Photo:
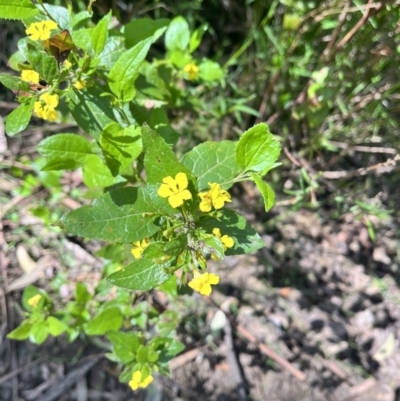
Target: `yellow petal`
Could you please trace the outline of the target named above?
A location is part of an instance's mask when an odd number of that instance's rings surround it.
[[[44,29],[52,30],[57,29],[58,26],[56,22],[51,20],[46,20],[48,21],[44,21]]]
[[[221,238],[221,233],[219,228],[214,228],[212,232],[213,232],[214,236],[218,237],[216,238]]]
[[[187,200],[192,199],[192,195],[190,191],[188,190],[183,190],[180,194],[182,198],[182,199]]]
[[[59,96],[56,94],[51,95],[49,92],[47,92],[40,96],[40,100],[44,101],[45,102],[47,106],[49,106],[53,108],[57,107],[59,102]]]
[[[23,70],[21,74],[21,78],[23,81],[35,83],[39,83],[39,78],[40,78],[38,73],[32,70]]]
[[[46,119],[49,121],[53,122],[57,120],[58,116],[58,112],[53,108],[48,106],[46,112]]]
[[[181,191],[187,188],[188,184],[188,180],[186,175],[187,174],[180,172],[176,174],[175,180],[179,191]]]
[[[145,388],[153,381],[153,377],[150,375],[145,378],[147,379],[145,379],[140,383],[139,387],[144,388]]]
[[[234,246],[234,240],[230,237],[227,235],[223,235],[225,236],[222,236],[221,240],[223,244],[226,248],[230,248]]]
[[[207,278],[207,283],[210,284],[214,285],[219,283],[219,277],[216,275],[212,273],[204,273],[208,275]]]
[[[170,188],[167,184],[161,184],[161,185],[157,192],[159,196],[165,198],[170,196],[174,194],[173,193]]]
[[[178,191],[178,189],[176,181],[170,176],[163,178],[163,183],[167,184],[170,188],[173,193],[179,192]]]
[[[171,195],[168,199],[168,200],[170,204],[173,208],[176,208],[180,206],[184,203],[184,201],[181,194],[179,193],[177,194]]]

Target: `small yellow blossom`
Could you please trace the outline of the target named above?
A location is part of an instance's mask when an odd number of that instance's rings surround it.
[[[34,308],[36,308],[38,306],[39,302],[42,297],[42,295],[40,294],[36,294],[27,301],[28,305]]]
[[[194,277],[188,284],[191,288],[203,295],[209,296],[211,294],[212,290],[211,285],[214,285],[219,283],[219,277],[216,275],[212,273],[208,273],[208,272],[201,274],[196,271],[195,270]]]
[[[149,374],[143,381],[142,379],[142,375],[141,371],[136,371],[132,374],[132,378],[128,383],[132,390],[136,390],[139,388],[145,388],[153,381],[153,377]]]
[[[39,82],[40,77],[39,75],[36,71],[32,70],[23,70],[21,74],[21,79],[24,81],[36,84],[40,83]]]
[[[221,209],[224,205],[225,202],[231,202],[231,197],[229,193],[221,188],[219,184],[215,183],[208,183],[211,189],[208,191],[199,193],[200,199],[201,197],[200,210],[203,212],[210,212],[213,205],[214,209]]]
[[[150,242],[150,239],[146,238],[141,241],[137,241],[133,242],[133,246],[131,250],[132,255],[137,259],[139,259],[144,251],[146,249]]]
[[[181,206],[184,202],[184,200],[188,200],[192,198],[192,195],[189,190],[185,189],[188,187],[188,181],[187,177],[185,173],[179,172],[181,173],[177,173],[175,179],[169,176],[163,179],[163,183],[158,190],[158,195],[164,198],[168,197],[169,204],[174,208]]]
[[[79,80],[77,81],[72,85],[77,89],[80,90],[86,87],[86,82],[82,80]]]
[[[65,60],[64,63],[64,67],[65,69],[69,69],[71,68],[72,64],[69,60]]]
[[[48,91],[39,97],[39,101],[36,101],[34,105],[34,111],[37,115],[39,117],[49,121],[55,121],[59,115],[55,109],[59,102],[59,98],[57,94],[51,95]]]
[[[188,74],[187,75],[188,80],[194,80],[198,78],[199,68],[193,63],[188,63],[184,68],[184,72]]]
[[[50,38],[51,32],[53,30],[57,28],[58,27],[56,22],[49,20],[45,21],[42,21],[33,23],[26,29],[26,33],[29,35],[30,39],[35,41],[38,40],[46,40]]]
[[[222,236],[219,228],[214,228],[213,231],[214,236],[220,239],[223,245],[223,250],[226,251],[226,249],[230,248],[234,246],[234,240],[230,237],[228,235],[224,235]],[[215,254],[211,254],[211,258],[214,260],[218,260],[218,258]]]

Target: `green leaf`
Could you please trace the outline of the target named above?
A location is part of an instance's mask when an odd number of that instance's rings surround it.
[[[113,346],[113,350],[121,362],[125,363],[125,364],[135,360],[137,351],[141,343],[138,336],[135,333],[125,332],[112,331],[106,334]]]
[[[161,19],[153,20],[149,18],[142,18],[140,19],[134,20],[129,23],[125,26],[124,34],[125,38],[125,45],[127,49],[131,48],[135,46],[140,42],[150,37],[153,37],[153,42],[157,40],[165,31],[170,21],[167,19]]]
[[[208,28],[208,24],[206,23],[204,24],[203,24],[198,28],[194,31],[190,38],[189,47],[189,52],[191,53],[198,48],[201,42],[202,38],[204,34],[207,30]]]
[[[177,158],[175,154],[161,136],[156,132],[150,129],[147,125],[143,125],[142,130],[142,136],[145,155],[144,163],[147,176],[147,182],[161,185],[163,178],[170,176],[175,177],[177,173],[182,172],[186,174],[188,179],[191,184],[188,189],[194,194],[193,190],[197,192],[197,182],[193,176],[192,172],[182,164],[178,162]]]
[[[97,187],[105,187],[110,186],[119,182],[123,182],[124,180],[121,176],[114,177],[108,167],[107,167],[99,156],[92,154],[85,157],[84,166],[83,180],[86,185],[90,188]]]
[[[82,11],[72,16],[71,23],[71,27],[75,29],[79,29],[80,26],[84,23],[91,19],[91,14],[87,11]]]
[[[123,316],[120,308],[116,307],[112,307],[106,309],[99,313],[90,321],[85,325],[84,329],[87,335],[103,335],[107,332],[113,330],[118,330],[121,328],[123,320]]]
[[[125,50],[124,45],[123,47],[124,40],[122,36],[112,36],[108,38],[105,44],[103,51],[99,54],[98,58],[99,62],[99,66],[104,66],[110,69],[118,59]]]
[[[138,76],[140,67],[144,60],[152,43],[153,37],[151,37],[140,42],[132,48],[122,54],[109,72],[108,79],[110,89],[121,101],[126,102],[132,100],[135,94],[136,90],[134,86],[134,83]]]
[[[265,211],[269,211],[273,206],[275,202],[275,193],[273,189],[258,175],[254,173],[251,173],[251,176],[256,185],[260,192],[263,198],[265,207]]]
[[[28,338],[31,329],[33,324],[30,320],[24,320],[20,325],[8,334],[7,333],[7,338],[15,340],[24,340]]]
[[[50,84],[57,78],[58,74],[58,67],[56,59],[52,56],[50,56],[45,52],[41,51],[37,51],[33,46],[28,45],[28,52],[27,56],[29,62],[37,73],[39,73],[40,77]]]
[[[190,33],[189,26],[186,20],[182,16],[178,16],[173,19],[170,24],[166,32],[165,37],[165,44],[168,50],[180,50],[184,51],[188,47],[190,39]]]
[[[38,288],[32,285],[28,285],[24,290],[23,292],[22,299],[22,304],[26,310],[30,311],[34,310],[34,308],[28,304],[28,300],[37,295],[42,295]]]
[[[141,127],[130,126],[123,128],[118,123],[111,123],[105,127],[100,136],[100,145],[107,164],[114,176],[125,170],[140,154],[143,148],[141,136]]]
[[[227,235],[233,238],[235,247],[229,248],[225,251],[225,255],[235,255],[253,252],[265,246],[265,245],[262,239],[246,220],[244,217],[231,210],[223,209],[219,217],[217,218],[208,218],[200,222],[199,226],[204,228],[208,233],[212,234],[212,230],[215,228],[219,228],[222,236]]]
[[[7,74],[2,73],[1,75],[0,73],[0,82],[7,88],[12,90],[29,91],[30,87],[28,83],[21,80],[21,78]]]
[[[99,198],[95,200],[91,206],[84,206],[69,213],[62,218],[61,222],[66,230],[72,234],[79,235],[83,237],[114,242],[126,243],[141,240],[152,235],[161,228],[154,222],[159,215],[164,215],[169,213],[169,209],[165,207],[164,200],[157,195],[158,186],[149,186],[138,188],[129,187],[111,191]]]
[[[219,259],[223,259],[224,255],[224,249],[221,240],[213,235],[211,235],[203,240],[205,244],[212,248],[213,249],[212,253]]]
[[[7,19],[15,19],[20,20],[30,18],[38,14],[39,10],[35,6],[30,0],[0,0],[0,18]]]
[[[51,335],[56,337],[60,335],[66,331],[68,327],[67,325],[56,318],[52,316],[48,316],[46,320],[47,327],[48,331]]]
[[[39,3],[38,8],[42,10],[43,14],[45,14],[49,13],[53,19],[57,22],[58,26],[61,30],[66,29],[71,30],[71,23],[69,11],[64,7],[60,6],[53,5],[45,3],[43,7]]]
[[[181,234],[176,238],[168,242],[164,248],[164,253],[167,255],[173,256],[177,256],[181,254],[187,247],[188,243],[186,234]]]
[[[222,69],[219,64],[210,60],[206,60],[199,65],[199,77],[205,81],[214,81],[222,79],[224,77],[224,73]]]
[[[85,283],[81,282],[77,282],[76,287],[76,301],[80,303],[84,304],[92,299],[92,295],[89,292]]]
[[[87,50],[88,51],[91,46],[91,40],[93,28],[85,28],[87,29],[82,29],[71,31],[71,34],[73,42],[79,49]]]
[[[64,133],[51,136],[41,141],[38,146],[37,149],[40,154],[49,159],[42,170],[74,169],[84,164],[86,156],[91,153],[91,144],[83,137],[75,134],[65,133]]]
[[[46,322],[43,320],[39,320],[33,324],[30,330],[29,336],[29,340],[33,343],[36,344],[40,344],[44,343],[47,338],[49,334],[49,331]]]
[[[84,91],[76,91],[74,90],[69,92],[69,96],[68,107],[75,120],[80,127],[94,138],[98,140],[103,129],[106,126],[110,123],[115,121],[113,110],[106,97],[101,97],[102,92],[100,88],[92,87],[93,88],[88,88]]]
[[[6,131],[9,136],[13,136],[18,133],[24,130],[27,126],[31,118],[33,110],[33,105],[34,99],[30,99],[32,100],[28,103],[22,104],[16,109],[11,112],[7,117],[6,122]]]
[[[232,181],[239,174],[240,168],[235,160],[235,151],[236,143],[229,141],[223,141],[219,142],[206,142],[197,146],[183,156],[181,163],[191,170],[198,180],[199,190],[208,189],[208,183],[218,183],[225,189],[229,189],[232,185]]]
[[[264,170],[273,165],[279,156],[281,149],[279,142],[276,140],[270,132],[266,123],[260,123],[246,131],[241,137],[236,147],[236,160],[238,165],[242,167],[244,171],[250,171],[259,172]]]
[[[148,348],[142,345],[140,345],[137,352],[137,362],[141,364],[143,364],[147,362],[148,360]]]
[[[150,244],[146,249],[141,259],[138,260],[119,271],[107,277],[107,281],[114,285],[133,290],[149,291],[169,279],[170,275],[164,272],[161,265],[152,260],[162,257],[164,253],[161,247],[157,246],[157,244]]]
[[[108,27],[111,17],[111,10],[109,13],[104,16],[97,24],[91,33],[91,44],[95,55],[100,54],[103,50],[107,39],[108,33]]]

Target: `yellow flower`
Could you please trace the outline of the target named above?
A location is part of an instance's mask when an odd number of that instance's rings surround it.
[[[48,91],[39,97],[39,101],[36,101],[34,105],[34,111],[38,117],[51,121],[55,121],[58,117],[58,113],[55,109],[59,102],[59,98],[57,94],[51,95]]]
[[[184,202],[184,200],[188,200],[192,198],[192,195],[189,190],[185,189],[188,187],[188,181],[187,177],[185,173],[179,172],[181,173],[177,173],[175,179],[170,176],[163,179],[163,183],[158,190],[158,195],[164,198],[168,197],[169,204],[174,208],[181,206]]]
[[[34,308],[36,308],[37,307],[39,302],[42,297],[42,295],[40,294],[36,294],[27,301],[28,305]]]
[[[72,64],[69,60],[65,60],[64,63],[64,67],[65,69],[69,69],[71,68]]]
[[[23,81],[30,82],[36,84],[38,84],[40,78],[38,73],[33,70],[23,70],[21,74],[21,78]]]
[[[79,80],[77,81],[72,85],[77,89],[80,90],[86,87],[86,82],[82,80]]]
[[[132,374],[132,378],[129,382],[129,386],[130,386],[132,390],[136,390],[139,388],[145,388],[153,381],[153,377],[149,374],[143,381],[142,379],[142,375],[141,371],[136,371]]]
[[[224,205],[225,202],[231,202],[231,197],[229,193],[221,188],[219,184],[215,183],[208,183],[211,189],[208,191],[199,193],[200,199],[201,197],[200,210],[203,212],[210,212],[213,205],[214,209],[221,209]]]
[[[56,22],[49,20],[45,21],[42,21],[33,23],[26,29],[26,33],[29,35],[30,39],[35,41],[38,40],[46,40],[50,38],[51,32],[53,30],[57,28],[58,27]]]
[[[211,294],[212,290],[211,285],[214,285],[219,283],[219,277],[216,275],[212,273],[205,273],[201,274],[196,271],[195,270],[194,277],[188,284],[191,288],[203,295],[209,296]]]
[[[146,249],[150,242],[150,239],[146,238],[141,241],[137,241],[133,242],[133,246],[131,250],[132,255],[137,259],[139,259],[144,251]]]
[[[188,73],[187,74],[188,80],[194,80],[198,78],[199,68],[193,63],[188,63],[184,68],[184,72]]]
[[[221,233],[219,228],[214,228],[213,231],[214,236],[220,239],[223,245],[223,249],[225,252],[227,248],[230,248],[234,246],[234,240],[230,237],[227,235],[225,235],[221,236]],[[214,260],[218,260],[218,258],[215,254],[211,254],[211,258]]]

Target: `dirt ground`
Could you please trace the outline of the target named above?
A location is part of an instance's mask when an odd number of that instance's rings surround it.
[[[69,345],[63,337],[48,340],[41,346],[6,340],[6,333],[18,324],[23,315],[18,305],[21,291],[28,282],[44,287],[58,270],[67,269],[69,278],[93,283],[100,278],[101,261],[93,255],[97,244],[86,243],[45,228],[42,221],[29,213],[29,209],[48,197],[48,190],[40,186],[27,196],[11,195],[33,168],[17,160],[17,155],[32,155],[41,133],[33,130],[6,142],[2,134],[0,191],[1,195],[0,260],[1,273],[0,358],[0,401],[34,400],[43,401],[127,400],[294,401],[400,401],[400,286],[399,217],[394,212],[385,219],[367,216],[373,225],[376,238],[372,241],[365,219],[346,212],[333,218],[330,208],[320,208],[315,212],[305,208],[294,211],[285,202],[287,198],[280,194],[277,205],[269,215],[262,212],[256,196],[246,187],[241,194],[248,218],[263,236],[266,247],[253,255],[229,258],[210,267],[221,276],[221,283],[209,299],[198,296],[184,304],[187,310],[183,310],[179,337],[187,349],[172,362],[170,378],[157,376],[152,386],[140,392],[132,393],[127,386],[118,382],[118,368],[106,358],[98,343],[81,339]],[[68,173],[62,184],[69,190],[80,188],[81,176]],[[21,268],[24,263],[36,263],[37,277],[26,277]],[[60,199],[66,211],[78,205],[73,198]],[[19,180],[11,170],[19,167],[24,175]],[[171,308],[183,308],[174,304]]]

